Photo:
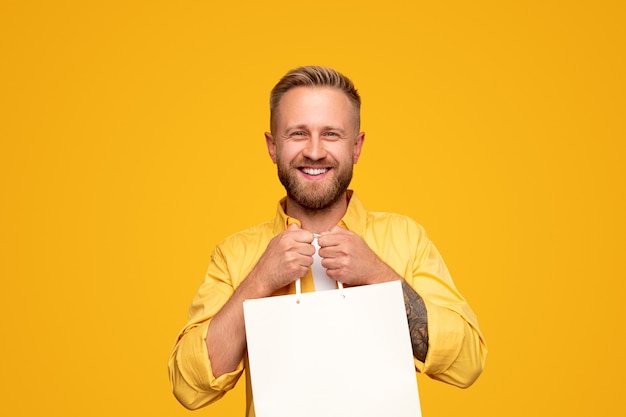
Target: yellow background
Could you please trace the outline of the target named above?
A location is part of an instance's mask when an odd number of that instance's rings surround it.
[[[466,2],[386,1],[248,2],[172,1],[46,2],[4,0],[0,6],[0,173],[1,195],[0,245],[2,360],[0,415],[13,416],[189,416],[171,395],[165,367],[169,350],[206,268],[213,246],[226,235],[272,217],[282,190],[265,149],[263,133],[268,127],[268,91],[289,68],[309,63],[333,66],[353,78],[363,97],[363,129],[368,133],[353,185],[369,209],[405,213],[422,222],[444,256],[456,282],[476,312],[490,347],[486,370],[474,386],[464,391],[418,376],[424,416],[624,416],[624,329],[626,174],[625,3],[621,1],[479,1]],[[196,415],[243,416],[243,386]]]

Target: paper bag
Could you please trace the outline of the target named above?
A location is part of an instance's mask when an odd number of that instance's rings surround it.
[[[388,283],[251,300],[243,302],[252,390],[256,417],[346,417],[350,416],[369,417],[415,417],[421,415],[412,351],[400,280]]]

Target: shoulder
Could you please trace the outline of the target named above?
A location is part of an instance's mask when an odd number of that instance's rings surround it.
[[[232,234],[223,239],[216,247],[226,251],[231,248],[239,248],[251,245],[255,245],[271,239],[273,223],[272,221],[267,221],[242,230]]]
[[[395,235],[398,234],[405,234],[409,237],[415,238],[419,240],[423,239],[427,239],[426,231],[422,225],[412,218],[406,215],[389,212],[379,212],[374,211],[368,212],[367,219],[367,229],[372,230],[377,232],[383,230]]]
[[[407,279],[412,276],[416,263],[420,263],[432,245],[422,225],[409,216],[387,212],[369,212],[367,218],[366,232],[364,238],[368,245],[377,255],[400,275]]]
[[[216,245],[211,255],[211,263],[218,268],[228,272],[232,276],[242,277],[246,275],[248,270],[253,266],[264,251],[272,237],[273,223],[268,221],[232,234],[227,237]]]

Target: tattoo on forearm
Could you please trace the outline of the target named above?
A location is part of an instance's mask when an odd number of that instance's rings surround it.
[[[421,297],[406,281],[402,280],[403,293],[413,351],[414,357],[423,362],[424,362],[427,354],[429,345],[428,326],[427,312],[424,301]]]

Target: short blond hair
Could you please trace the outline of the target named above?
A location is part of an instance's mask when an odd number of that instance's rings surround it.
[[[281,78],[281,79],[273,88],[270,95],[270,124],[272,131],[274,130],[275,116],[281,99],[286,92],[295,87],[303,86],[312,87],[331,87],[336,88],[345,93],[354,107],[356,117],[357,129],[360,124],[360,115],[361,99],[352,81],[341,73],[331,68],[320,66],[302,66],[291,70]]]

